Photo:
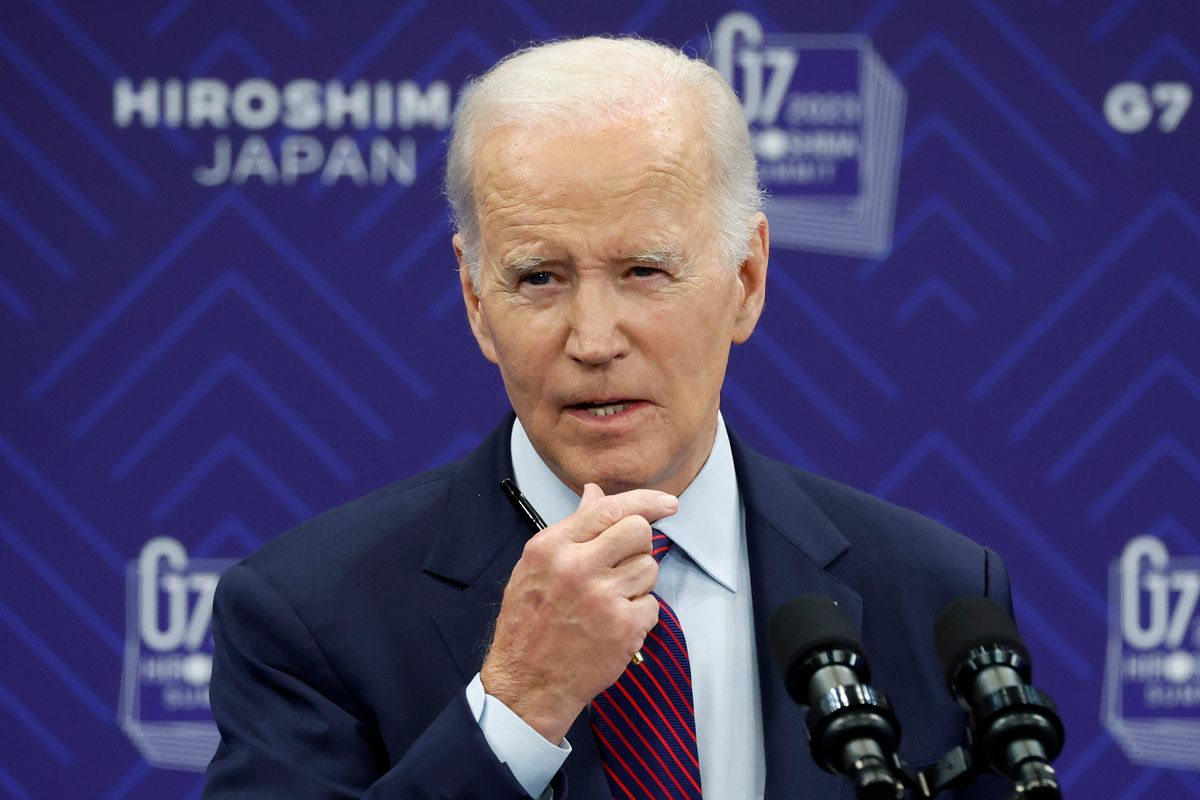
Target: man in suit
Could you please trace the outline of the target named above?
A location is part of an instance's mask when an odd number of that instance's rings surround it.
[[[818,769],[807,755],[802,713],[790,702],[765,653],[764,625],[772,610],[797,593],[833,597],[860,631],[874,659],[875,679],[907,721],[903,752],[916,762],[931,760],[961,740],[964,717],[944,689],[928,641],[933,619],[942,606],[961,594],[988,594],[1008,606],[1008,580],[997,557],[928,520],[832,482],[770,461],[741,444],[719,417],[719,397],[731,345],[750,338],[763,307],[770,241],[749,136],[735,96],[712,68],[670,49],[638,40],[592,38],[534,47],[503,61],[480,80],[455,121],[446,179],[458,231],[453,239],[468,319],[484,356],[499,367],[514,413],[468,458],[383,489],[299,527],[225,574],[215,602],[216,656],[210,696],[223,740],[208,772],[207,797],[700,797],[849,797],[847,783]],[[535,536],[498,488],[512,476],[550,524]]]

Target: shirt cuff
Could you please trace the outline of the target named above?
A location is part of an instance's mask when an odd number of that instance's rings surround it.
[[[476,675],[466,689],[466,698],[472,713],[481,728],[486,741],[499,760],[507,766],[530,797],[539,798],[547,794],[551,779],[561,768],[572,749],[565,737],[559,746],[554,746],[497,698],[485,692],[480,675]]]

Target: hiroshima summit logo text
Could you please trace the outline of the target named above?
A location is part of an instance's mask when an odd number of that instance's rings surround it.
[[[866,37],[854,35],[765,34],[757,17],[741,11],[726,14],[714,28],[711,62],[739,94],[753,136],[761,180],[769,195],[767,206],[772,228],[772,243],[791,248],[863,256],[885,256],[891,245],[906,97],[905,90],[876,53]]]
[[[113,83],[113,123],[119,128],[162,129],[193,144],[201,140],[210,141],[208,158],[191,169],[193,180],[204,186],[257,184],[291,186],[308,176],[326,185],[377,186],[394,183],[410,185],[418,178],[418,145],[436,140],[449,126],[453,110],[451,84],[441,79],[422,85],[414,81],[327,81],[299,78],[280,84],[257,76],[231,83],[212,77],[184,79],[120,78]]]
[[[1101,720],[1132,762],[1200,770],[1200,614],[1200,558],[1171,557],[1164,542],[1153,535],[1140,535],[1129,541],[1110,571],[1110,629]]]
[[[119,724],[149,763],[159,767],[203,771],[220,741],[208,701],[213,652],[211,624],[214,593],[220,576],[235,561],[228,559],[190,559],[182,543],[169,537],[157,537],[145,543],[138,559],[129,564],[127,572],[127,632],[119,710]]]

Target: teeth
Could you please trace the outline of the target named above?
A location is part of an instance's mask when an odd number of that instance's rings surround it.
[[[589,413],[595,416],[604,416],[617,414],[626,409],[626,404],[611,404],[587,409]]]

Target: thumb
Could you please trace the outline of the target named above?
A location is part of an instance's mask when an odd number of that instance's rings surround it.
[[[597,527],[596,524],[587,524],[588,515],[584,513],[586,508],[594,506],[596,502],[606,497],[602,489],[596,483],[585,483],[575,512],[563,522],[565,533],[569,539],[580,542],[592,539],[606,526]]]
[[[597,499],[605,496],[604,491],[596,484],[587,482],[584,486],[583,492],[580,498],[580,507],[584,502]]]

